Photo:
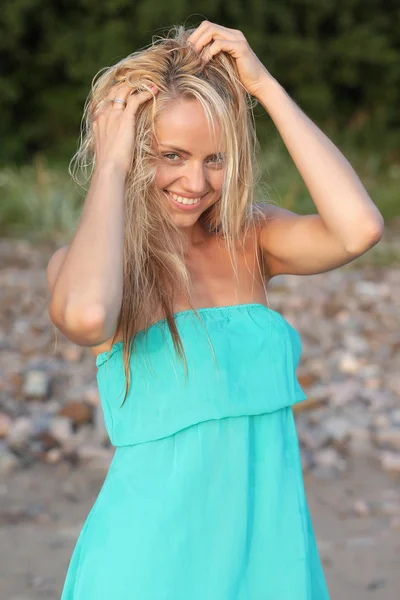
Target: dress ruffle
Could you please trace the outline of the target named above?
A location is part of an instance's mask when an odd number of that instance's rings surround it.
[[[109,358],[107,351],[97,356],[97,378],[106,426],[111,442],[115,446],[132,445],[162,438],[197,423],[212,419],[269,413],[302,401],[307,397],[297,381],[296,371],[302,350],[301,340],[297,331],[277,312],[261,304],[250,304],[200,309],[201,322],[193,311],[176,312],[175,317],[186,355],[188,371],[186,382],[183,362],[176,359],[171,336],[165,320],[160,321],[137,335],[135,354],[130,355],[131,387],[125,402],[121,407],[125,392],[125,379],[122,356],[123,342],[119,342],[112,347]]]

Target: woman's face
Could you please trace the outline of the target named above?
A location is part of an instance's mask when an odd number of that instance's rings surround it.
[[[210,133],[204,111],[200,103],[196,100],[181,100],[160,115],[156,123],[156,132],[158,140],[158,150],[160,158],[157,164],[155,184],[164,193],[168,208],[177,226],[184,228],[192,226],[206,209],[217,201],[221,196],[223,181],[225,161]],[[220,134],[216,126],[216,136]]]

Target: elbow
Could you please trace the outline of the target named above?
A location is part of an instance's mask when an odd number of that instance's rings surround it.
[[[51,320],[58,329],[70,340],[74,343],[80,346],[94,346],[102,343],[107,337],[104,333],[104,321],[105,323],[104,309],[99,306],[81,309],[67,306],[63,312],[57,311],[55,307],[50,305],[49,310],[49,315]]]
[[[362,236],[354,241],[350,244],[348,244],[346,249],[350,254],[358,256],[364,253],[370,249],[378,243],[381,239],[383,235],[384,231],[384,222],[382,217],[382,220],[378,222],[374,222]]]

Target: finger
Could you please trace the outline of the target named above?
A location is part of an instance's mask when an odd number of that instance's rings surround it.
[[[110,113],[113,106],[113,101],[118,94],[122,94],[125,98],[125,92],[124,88],[126,87],[128,94],[131,88],[128,87],[125,82],[120,82],[120,83],[111,87],[107,95],[96,103],[91,105],[90,112],[91,118],[93,122],[106,115]]]
[[[93,118],[96,119],[100,116],[106,114],[111,107],[114,99],[119,92],[123,86],[124,82],[118,84],[111,87],[106,96],[97,102],[96,105],[93,105],[91,110]]]
[[[216,40],[206,49],[201,57],[204,63],[208,62],[217,54],[222,51],[230,54],[234,58],[239,58],[241,50],[243,46],[243,42],[236,40],[234,41],[223,39]]]
[[[219,29],[209,29],[203,33],[199,39],[196,44],[196,50],[201,53],[202,51],[205,52],[204,47],[212,42],[217,40],[222,41],[226,40],[232,42],[237,41],[237,38],[233,30],[227,30],[225,27],[223,31]]]
[[[118,113],[123,112],[126,108],[129,100],[132,94],[136,97],[140,97],[142,99],[142,94],[147,94],[143,101],[145,101],[152,97],[151,93],[147,91],[139,91],[137,88],[133,89],[131,84],[128,84],[124,81],[111,87],[106,97],[98,103],[96,108],[93,114],[93,118],[96,120],[101,116],[106,114],[118,116]],[[149,87],[151,87],[152,83],[148,83]],[[159,91],[154,86],[154,90]],[[114,102],[117,98],[118,102]]]
[[[235,40],[238,32],[235,30],[231,29],[209,22],[204,22],[207,24],[203,27],[202,31],[196,32],[195,31],[196,35],[192,40],[192,36],[189,38],[193,44],[194,48],[197,52],[201,52],[204,47],[213,40],[222,39]]]
[[[154,86],[152,86],[151,91],[132,92],[128,98],[127,102],[127,106],[125,110],[128,117],[133,117],[136,113],[140,105],[155,97],[158,93],[158,89]]]
[[[203,33],[208,26],[213,24],[207,20],[204,20],[190,36],[188,37],[187,42],[195,46],[199,38]]]
[[[116,96],[120,97],[120,94],[125,94],[127,95],[131,89],[126,83],[127,82],[123,81],[111,87],[107,95],[107,100],[111,100],[112,102]]]
[[[117,88],[114,92],[114,96],[111,100],[112,106],[112,110],[115,111],[124,110],[127,104],[127,100],[132,89],[131,87],[125,84]]]
[[[117,107],[116,111],[120,108],[124,109],[126,105],[122,103],[127,101],[126,99],[131,89],[124,81],[118,84],[111,87],[106,97],[102,100],[99,103],[97,112],[103,114],[107,112],[111,112],[116,105]],[[115,98],[119,98],[119,102],[114,104]]]

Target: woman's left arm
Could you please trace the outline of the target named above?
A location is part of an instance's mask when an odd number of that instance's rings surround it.
[[[289,96],[280,84],[267,72],[260,82],[257,98],[273,120],[309,192],[324,226],[342,245],[350,253],[364,252],[374,242],[378,241],[382,235],[384,222],[381,214],[372,201],[352,166],[333,143],[301,110]]]
[[[220,52],[227,52],[235,59],[241,82],[247,91],[259,101],[272,118],[315,204],[318,214],[300,215],[274,205],[263,205],[264,216],[259,229],[259,245],[268,259],[271,276],[282,273],[295,274],[312,274],[331,270],[352,261],[377,243],[382,237],[384,226],[383,217],[371,199],[350,163],[329,139],[301,110],[256,56],[241,31],[224,27],[204,20],[187,40],[206,63]]]

